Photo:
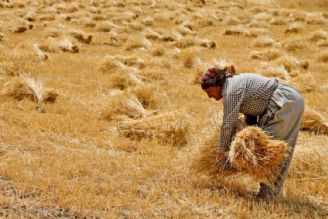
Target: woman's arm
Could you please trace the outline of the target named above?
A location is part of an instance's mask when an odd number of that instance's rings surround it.
[[[233,136],[236,130],[239,112],[240,111],[240,107],[243,101],[244,93],[242,89],[242,87],[238,87],[234,90],[231,90],[225,94],[224,95],[223,99],[224,103],[223,116],[223,122],[221,128],[221,132],[219,145],[218,152],[220,153],[224,153],[228,151],[230,147],[230,144],[232,140],[232,136]]]

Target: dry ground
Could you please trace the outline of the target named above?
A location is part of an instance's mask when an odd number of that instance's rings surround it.
[[[281,81],[295,85],[303,93],[307,106],[319,112],[323,123],[328,116],[327,102],[328,94],[328,6],[327,1],[220,1],[197,1],[119,0],[113,1],[91,0],[67,1],[43,0],[0,1],[0,217],[16,218],[90,218],[328,218],[328,135],[306,131],[301,132],[292,165],[281,196],[271,201],[258,201],[254,195],[259,183],[244,176],[209,179],[189,171],[189,161],[196,156],[201,141],[220,125],[222,104],[208,99],[195,82],[195,78],[208,66],[224,60],[233,63],[238,72],[255,72],[269,76],[279,77]],[[120,123],[172,111],[182,112],[183,116],[170,122],[180,133],[174,132],[170,142],[155,133],[149,133],[145,138],[137,139],[124,137],[120,131]],[[133,94],[137,99],[128,100]]]

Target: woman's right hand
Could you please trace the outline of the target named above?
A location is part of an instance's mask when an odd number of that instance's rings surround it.
[[[216,159],[216,166],[221,170],[229,170],[231,169],[231,165],[225,153],[218,153]]]

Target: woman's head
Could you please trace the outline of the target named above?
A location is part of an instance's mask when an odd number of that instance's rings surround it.
[[[216,98],[214,99],[219,100],[223,97],[221,95],[222,87],[226,80],[226,78],[230,77],[234,74],[229,72],[225,69],[220,69],[215,67],[211,67],[206,70],[203,74],[200,79],[200,83],[202,88],[207,94],[209,98]]]
[[[223,85],[227,77],[231,77],[233,75],[225,69],[220,69],[215,67],[211,67],[206,70],[205,71],[201,77],[200,80],[200,82],[202,89],[206,89],[210,87],[224,86]]]

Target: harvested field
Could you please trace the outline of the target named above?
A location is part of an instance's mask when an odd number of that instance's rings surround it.
[[[0,218],[328,218],[328,146],[327,125],[328,73],[327,56],[328,5],[326,0],[275,0],[238,0],[234,1],[194,0],[128,0],[58,0],[0,0],[0,214]],[[208,66],[218,66],[236,74],[251,72],[278,78],[281,83],[291,84],[299,90],[304,97],[306,108],[293,160],[281,195],[271,200],[257,200],[256,195],[261,180],[271,181],[272,171],[256,172],[251,164],[242,170],[235,165],[231,172],[218,171],[215,165],[216,152],[222,119],[223,102],[210,100],[200,88],[198,78]],[[263,167],[273,170],[281,157],[275,156],[270,162],[256,161]],[[238,135],[234,142],[245,153],[247,139]]]

